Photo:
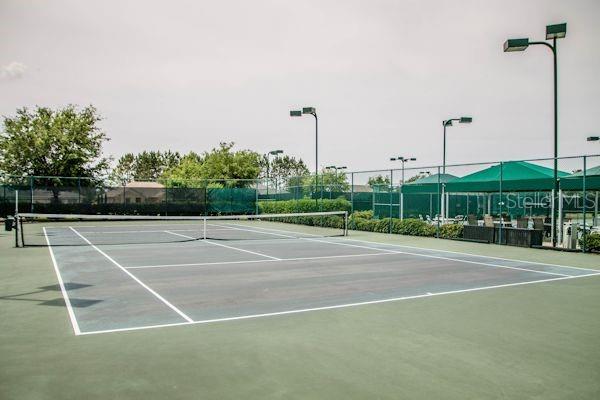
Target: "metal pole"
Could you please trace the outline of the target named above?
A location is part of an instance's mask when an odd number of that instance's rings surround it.
[[[393,200],[393,170],[394,169],[390,170],[390,176],[389,197],[389,202],[390,200],[389,209],[389,232],[391,235],[392,231],[392,220],[393,204],[392,206]]]
[[[586,173],[587,163],[586,156],[583,156],[583,241],[582,252],[586,253],[586,236],[587,238],[586,231],[586,202],[587,198],[586,193],[586,180],[587,176]],[[576,231],[575,234],[577,234]],[[573,230],[572,233],[573,235]]]
[[[256,179],[255,184],[255,214],[258,215],[259,213],[259,179]],[[268,201],[268,198],[267,199]]]
[[[18,192],[18,186],[15,192],[15,213],[14,217],[15,229],[15,247],[19,248],[19,230],[23,227],[19,225],[20,216],[19,218],[18,203],[19,199]]]
[[[352,171],[351,176],[351,213],[354,213],[354,174]]]
[[[437,191],[438,201],[437,203],[438,207],[436,218],[437,222],[436,223],[436,238],[439,238],[440,224],[440,204],[441,199],[440,192],[440,168],[438,165],[437,170],[437,181],[438,179],[437,186]]]
[[[502,232],[503,228],[502,207],[503,203],[502,198],[502,193],[503,171],[503,162],[501,162],[500,165],[500,171],[499,192],[499,220],[500,224],[499,229],[498,244],[502,244]]]
[[[446,125],[447,121],[443,121],[443,164],[442,173],[445,174],[446,154]]]
[[[312,114],[314,116],[315,120],[315,186],[315,199],[316,197],[316,191],[318,183],[318,118],[316,112]],[[321,199],[322,197],[322,187],[321,189]],[[318,203],[318,201],[316,198],[316,202]]]
[[[554,38],[553,41],[552,51],[553,55],[554,77],[554,172],[553,170],[554,181],[555,195],[557,194],[559,189],[558,172],[558,116],[557,93],[557,57],[556,42],[556,38]],[[556,247],[556,237],[557,229],[554,229],[553,233],[552,241],[553,247]],[[557,219],[555,216],[554,220],[556,223]],[[554,210],[556,211],[556,206]]]
[[[32,176],[30,176],[30,209],[33,214],[34,210],[34,185],[33,181],[34,177]]]
[[[269,156],[270,158],[270,153],[267,153],[267,165],[266,184],[266,192],[267,200],[269,199],[268,194],[269,196],[269,177],[270,161]]]

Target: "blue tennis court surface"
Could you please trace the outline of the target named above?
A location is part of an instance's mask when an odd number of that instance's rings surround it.
[[[180,225],[56,226],[49,224],[42,231],[49,247],[74,329],[76,334],[88,334],[281,315],[402,300],[597,275],[597,271],[581,268],[536,263],[354,240],[350,237],[323,237],[307,234],[302,237],[287,234],[295,228],[283,223],[263,227],[223,222],[214,224],[213,229],[239,231],[253,236],[253,240],[242,238],[230,240],[195,240],[193,228]],[[144,240],[150,234],[154,240]]]

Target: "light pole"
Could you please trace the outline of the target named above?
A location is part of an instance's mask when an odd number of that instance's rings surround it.
[[[290,111],[290,117],[300,117],[304,114],[308,114],[312,115],[315,119],[315,191],[317,190],[318,184],[318,117],[316,112],[316,108],[312,107],[302,107],[302,111],[298,110],[294,110]]]
[[[529,38],[509,39],[503,44],[504,52],[524,51],[531,45],[543,45],[550,49],[553,55],[553,65],[554,77],[553,81],[554,87],[554,172],[553,176],[554,180],[553,208],[552,239],[552,245],[556,248],[557,231],[556,227],[557,221],[556,208],[556,201],[559,189],[557,160],[558,156],[558,116],[557,93],[557,44],[556,40],[565,37],[567,28],[566,23],[551,25],[546,26],[546,40],[552,40],[552,44],[545,41],[538,41],[530,42]]]
[[[463,116],[459,118],[452,118],[443,121],[443,153],[442,174],[445,174],[446,162],[446,128],[449,126],[453,126],[453,121],[457,121],[461,124],[467,124],[472,123],[472,117]],[[446,183],[442,182],[442,188],[440,202],[441,200],[441,210],[442,218],[445,218],[446,214],[446,203],[445,184]]]
[[[411,161],[416,161],[416,158],[412,157],[407,157],[399,156],[394,158],[394,157],[390,158],[390,161],[402,161],[401,174],[402,172],[401,180],[401,184],[399,192],[399,216],[402,221],[403,219],[403,195],[402,191],[405,180],[405,163]],[[390,192],[393,191],[393,182],[391,182]]]
[[[404,184],[405,180],[405,174],[404,176],[405,167],[405,163],[411,161],[416,161],[416,158],[412,158],[399,156],[399,157],[394,158],[390,158],[390,161],[401,161],[402,163],[401,172],[402,170],[401,183]]]
[[[283,153],[283,150],[272,150],[274,151],[269,151],[267,154],[267,161],[266,188],[266,193],[268,197],[269,191],[269,182],[270,176],[269,178],[270,166],[270,155],[274,155],[275,156]]]
[[[443,121],[443,158],[442,173],[445,174],[446,156],[446,127],[451,126],[453,125],[453,121],[456,121],[462,124],[467,123],[471,123],[472,121],[472,117],[468,117],[462,116],[464,117],[457,118],[453,118],[446,120]]]
[[[338,170],[343,170],[347,169],[347,166],[337,166],[334,165],[325,167],[327,169],[333,169],[335,174],[334,177],[335,177],[334,182],[337,186]]]

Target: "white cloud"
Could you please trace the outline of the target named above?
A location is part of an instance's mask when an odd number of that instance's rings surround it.
[[[0,67],[0,79],[4,79],[8,80],[17,79],[21,78],[24,74],[27,68],[24,64],[17,62],[12,62],[7,65]]]

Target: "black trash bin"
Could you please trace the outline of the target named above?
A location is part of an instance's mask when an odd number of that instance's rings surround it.
[[[5,231],[12,231],[13,227],[14,217],[12,216],[7,216],[5,220]]]

